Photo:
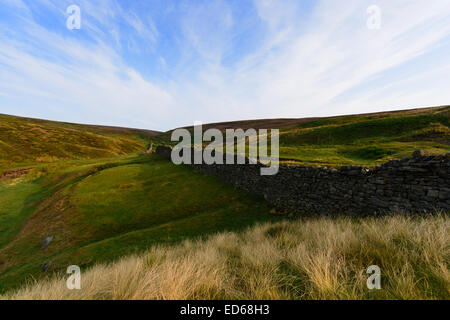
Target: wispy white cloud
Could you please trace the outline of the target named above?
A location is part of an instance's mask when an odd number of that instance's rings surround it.
[[[204,122],[269,117],[296,117],[368,112],[385,109],[449,103],[450,37],[450,4],[447,0],[423,1],[376,1],[382,12],[381,30],[369,30],[366,25],[368,1],[330,1],[258,0],[246,1],[248,16],[243,17],[242,8],[231,1],[215,0],[200,2],[173,2],[158,11],[161,15],[158,21],[150,10],[138,10],[116,0],[78,1],[82,10],[84,39],[74,33],[60,32],[38,22],[29,3],[18,0],[7,0],[7,4],[20,12],[20,24],[0,23],[0,111],[74,121],[146,127],[154,129],[167,129],[191,123],[196,119]],[[128,58],[126,50],[145,61],[148,46],[152,48],[155,68],[147,70],[147,64]],[[64,15],[66,7],[44,0],[36,0],[57,15]]]
[[[230,49],[229,44],[232,39],[231,27],[233,26],[233,20],[231,6],[224,0],[212,0],[205,1],[203,5],[197,6],[190,4],[190,2],[184,2],[182,6],[184,13],[181,20],[181,30],[184,36],[183,43],[187,51],[190,47],[208,63],[220,63],[226,51]]]
[[[450,7],[447,1],[435,1],[433,7],[428,7],[424,1],[395,2],[391,1],[379,1],[382,10],[383,27],[377,31],[367,30],[366,25],[366,9],[370,3],[365,4],[358,1],[334,2],[327,1],[319,4],[309,18],[306,31],[299,30],[293,26],[289,29],[284,25],[280,25],[265,43],[281,43],[274,40],[282,33],[292,29],[288,37],[275,52],[271,50],[274,46],[268,46],[249,58],[245,59],[239,69],[221,73],[223,77],[218,77],[213,71],[209,72],[202,87],[215,82],[218,89],[205,91],[208,98],[203,97],[207,104],[220,104],[220,101],[225,101],[230,118],[241,118],[322,115],[375,111],[381,108],[405,108],[413,106],[449,103],[450,96],[446,90],[429,90],[418,99],[414,100],[421,88],[421,81],[412,82],[405,78],[395,84],[399,92],[406,91],[411,93],[411,98],[388,91],[384,98],[359,104],[357,99],[335,103],[335,98],[361,85],[375,76],[383,77],[383,73],[406,63],[410,63],[419,56],[435,51],[445,40],[447,44],[450,33]],[[270,26],[275,29],[276,23],[282,14],[269,6],[265,0],[265,4],[269,9],[264,14],[275,12]],[[364,96],[368,92],[376,91],[378,87],[368,87],[357,93]],[[450,59],[441,62],[437,71],[450,65]],[[385,76],[385,85],[392,81],[391,77]],[[449,54],[448,47],[442,49],[442,54]],[[292,13],[293,9],[288,6],[284,10]]]
[[[38,107],[45,108],[59,117],[67,113],[63,120],[68,120],[75,115],[77,121],[88,122],[97,122],[103,117],[112,124],[134,123],[146,127],[162,128],[157,119],[170,117],[168,113],[173,112],[174,101],[165,90],[147,81],[135,70],[127,66],[116,51],[102,42],[90,43],[81,43],[70,37],[65,37],[40,26],[32,20],[23,20],[27,23],[22,25],[21,36],[24,42],[0,36],[0,69],[0,88],[14,98],[10,101],[14,106],[5,105],[11,113],[23,114],[31,110],[33,114],[46,113]],[[20,106],[20,103],[29,101],[30,96],[34,98],[33,105]]]

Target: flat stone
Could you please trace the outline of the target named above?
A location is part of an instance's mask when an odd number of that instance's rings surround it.
[[[436,190],[428,190],[427,197],[433,198],[437,198],[439,196],[439,192]]]
[[[41,249],[44,249],[53,241],[54,237],[55,236],[50,236],[46,238],[45,238],[41,246]]]
[[[440,191],[439,194],[439,199],[443,200],[447,200],[450,199],[450,192],[446,191]]]
[[[45,263],[43,267],[43,272],[46,272],[50,266],[52,262],[50,261],[49,261]]]

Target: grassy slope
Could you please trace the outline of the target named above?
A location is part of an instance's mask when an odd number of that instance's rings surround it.
[[[353,219],[345,218],[321,218],[279,223],[268,223],[251,228],[241,233],[224,233],[212,236],[205,241],[188,241],[173,247],[154,247],[145,254],[131,256],[109,265],[99,265],[89,270],[82,269],[81,290],[66,290],[67,274],[31,285],[5,297],[16,299],[450,299],[450,280],[448,254],[448,234],[450,230],[450,220],[443,216],[413,218],[395,216],[380,218]],[[381,290],[369,290],[365,284],[369,276],[366,271],[370,265],[379,265],[381,272]]]
[[[432,153],[444,153],[450,151],[450,106],[441,108],[423,109],[402,112],[329,118],[317,120],[302,124],[296,127],[281,130],[280,145],[280,157],[297,160],[302,163],[329,165],[347,165],[356,164],[369,166],[379,164],[391,159],[398,159],[409,156],[414,150],[422,149]]]
[[[154,155],[138,158],[130,157],[117,158],[114,162],[102,160],[80,161],[75,164],[55,164],[36,169],[27,176],[2,184],[0,191],[0,208],[4,213],[0,218],[0,226],[5,232],[0,234],[0,291],[17,286],[30,277],[39,278],[43,276],[42,267],[48,260],[53,262],[48,272],[64,270],[68,265],[88,266],[100,261],[108,261],[144,249],[156,243],[172,243],[188,237],[196,237],[223,230],[237,230],[259,221],[271,220],[268,207],[262,199],[250,197],[212,178],[193,173],[191,168],[177,166]],[[49,236],[55,236],[55,240],[44,250],[39,249],[43,239]]]
[[[18,286],[31,277],[39,278],[65,269],[68,265],[75,264],[85,267],[101,261],[108,261],[149,247],[156,243],[173,243],[188,237],[196,237],[223,230],[237,230],[257,222],[274,219],[268,215],[269,209],[262,199],[250,197],[212,178],[195,174],[189,168],[177,167],[153,155],[148,157],[135,157],[147,147],[149,137],[158,142],[167,140],[167,134],[155,138],[155,132],[130,129],[78,125],[0,115],[0,169],[33,166],[31,173],[13,180],[0,181],[0,291]],[[449,150],[449,107],[383,114],[365,115],[289,121],[278,120],[267,123],[281,125],[281,156],[310,164],[356,164],[373,165],[387,159],[407,156],[415,149],[426,149],[432,152],[444,152]],[[47,249],[41,251],[40,246],[44,238],[52,235],[56,238]],[[42,271],[42,264],[52,260],[51,268],[45,275]],[[258,127],[266,125],[258,121]]]
[[[185,238],[199,236],[222,230],[236,230],[258,221],[270,220],[269,209],[261,199],[249,197],[216,180],[193,173],[190,168],[177,167],[155,156],[137,157],[147,146],[157,133],[152,131],[109,127],[81,125],[0,115],[0,169],[31,167],[31,172],[16,179],[0,181],[0,291],[19,285],[26,279],[43,277],[42,266],[48,261],[53,261],[48,273],[59,271],[71,264],[86,266],[99,261],[106,261],[146,248],[155,243],[175,242]],[[55,240],[44,250],[40,249],[43,239],[49,236],[55,236]]]
[[[282,161],[313,165],[337,166],[342,165],[355,165],[374,166],[392,159],[398,159],[410,156],[414,150],[422,149],[432,153],[445,153],[450,151],[450,107],[438,107],[401,111],[323,118],[289,119],[282,119],[232,122],[216,124],[216,127],[222,130],[229,128],[252,128],[280,129],[280,157]],[[158,137],[166,143],[170,143],[170,131]],[[208,129],[212,125],[205,125],[204,130]]]
[[[10,116],[0,114],[0,169],[5,168],[17,167],[61,160],[94,158],[119,156],[143,150],[148,142],[146,138],[157,133],[144,130],[82,125]]]

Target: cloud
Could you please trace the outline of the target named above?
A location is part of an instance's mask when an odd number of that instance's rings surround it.
[[[296,117],[312,115],[327,115],[345,112],[356,113],[374,111],[385,106],[385,101],[389,101],[391,108],[408,107],[433,103],[446,104],[450,97],[446,90],[430,90],[423,93],[420,102],[393,92],[381,99],[367,104],[358,104],[351,100],[338,103],[333,102],[337,97],[375,77],[382,77],[384,72],[409,62],[438,48],[442,41],[447,41],[450,33],[449,4],[445,1],[436,1],[431,9],[423,2],[382,2],[380,5],[384,14],[382,30],[377,31],[367,30],[365,22],[367,6],[358,1],[347,1],[345,7],[339,2],[332,4],[328,1],[319,4],[309,18],[307,32],[292,33],[275,53],[270,51],[271,47],[266,48],[269,54],[263,51],[251,59],[232,75],[224,74],[223,79],[232,78],[235,82],[231,85],[222,82],[221,89],[227,97],[211,97],[209,101],[222,101],[231,100],[230,109],[241,118],[261,116],[274,117],[281,116]],[[396,82],[399,92],[405,90],[415,95],[421,89],[420,81],[412,82],[405,79]],[[283,14],[269,6],[265,17],[273,27]],[[284,30],[286,26],[281,26],[265,43],[278,43],[271,39]],[[449,59],[441,62],[435,71],[450,66]],[[378,89],[371,87],[357,93],[363,95]],[[386,77],[383,85],[387,85],[393,79]],[[274,12],[275,18],[271,19],[270,12]],[[245,88],[245,93],[241,92],[240,88]],[[285,10],[291,11],[288,5]]]
[[[20,23],[0,22],[0,111],[72,121],[146,127],[160,130],[191,124],[195,120],[209,122],[268,117],[298,117],[358,113],[417,106],[448,104],[450,99],[448,73],[450,66],[450,4],[447,0],[423,1],[376,1],[382,12],[381,30],[369,30],[366,25],[368,7],[372,1],[314,1],[274,0],[210,1],[161,3],[162,8],[143,9],[122,1],[79,1],[84,25],[78,34],[43,24],[36,19],[36,8],[17,0],[8,0],[11,14],[21,12]],[[63,21],[65,7],[37,0],[55,15],[47,21]]]
[[[21,35],[23,42],[0,36],[0,64],[2,71],[0,75],[0,88],[14,98],[8,100],[8,112],[16,114],[26,114],[27,110],[53,118],[52,114],[63,115],[63,121],[99,122],[100,118],[108,119],[109,123],[118,125],[126,123],[147,127],[162,128],[156,119],[169,117],[168,113],[173,112],[174,103],[169,93],[156,85],[146,80],[135,70],[127,66],[116,51],[101,42],[87,44],[52,32],[29,20],[22,27]],[[34,99],[33,105],[20,105]],[[152,113],[152,117],[146,116]]]
[[[152,20],[148,18],[147,19],[147,23],[145,23],[138,17],[136,13],[128,13],[130,14],[125,14],[124,17],[125,22],[129,24],[132,28],[134,28],[138,35],[153,42],[156,42],[158,37],[158,32]]]
[[[189,2],[184,2],[182,6],[184,12],[181,21],[182,32],[185,38],[186,45],[192,47],[202,58],[215,63],[219,63],[228,49],[228,45],[232,39],[231,29],[233,25],[233,19],[230,5],[225,0],[209,0],[202,2],[202,6],[194,5]]]

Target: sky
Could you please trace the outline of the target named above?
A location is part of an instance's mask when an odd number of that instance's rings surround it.
[[[203,123],[266,118],[297,118],[361,113],[450,104],[450,1],[442,0],[227,0],[0,0],[0,113],[72,122],[123,126],[165,131],[199,121]],[[74,11],[66,11],[73,4],[80,9],[80,28],[68,28],[67,20],[74,22]]]

